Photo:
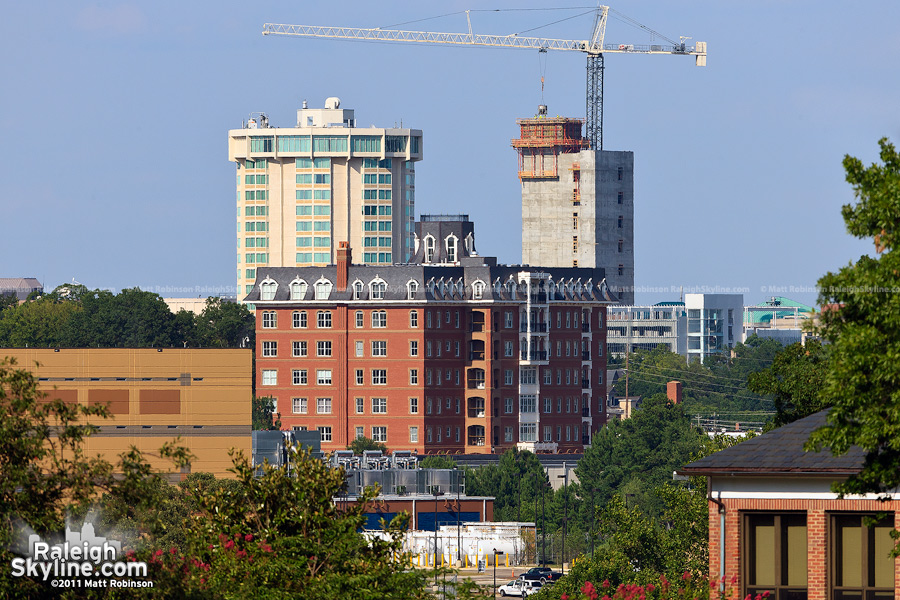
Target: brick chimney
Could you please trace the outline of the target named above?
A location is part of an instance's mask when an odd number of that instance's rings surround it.
[[[669,381],[666,388],[667,390],[667,398],[674,404],[680,404],[682,401],[682,383],[679,381]]]
[[[349,267],[351,263],[351,249],[348,241],[341,241],[338,246],[337,253],[337,291],[347,291]]]

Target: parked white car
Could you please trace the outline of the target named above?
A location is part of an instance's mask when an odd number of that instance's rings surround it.
[[[538,581],[531,581],[520,579],[515,579],[499,587],[499,592],[501,596],[512,596],[525,597],[539,592],[542,584]]]

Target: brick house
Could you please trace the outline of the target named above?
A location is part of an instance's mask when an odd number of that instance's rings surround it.
[[[595,431],[605,423],[605,307],[616,300],[606,288],[603,269],[498,265],[495,259],[475,254],[473,228],[465,215],[453,219],[423,216],[416,230],[416,254],[411,264],[353,265],[348,245],[339,247],[335,266],[259,268],[255,286],[245,301],[255,305],[257,320],[256,396],[273,397],[284,428],[319,429],[324,451],[344,448],[356,437],[367,436],[394,449],[413,449],[420,453],[492,453],[515,447],[536,452],[582,452]]]
[[[865,454],[855,447],[843,456],[802,451],[811,432],[825,424],[827,411],[823,411],[694,462],[680,470],[680,474],[708,478],[710,578],[725,579],[726,587],[734,587],[739,597],[769,591],[775,600],[799,599],[820,600],[853,600],[900,599],[898,562],[888,556],[893,543],[889,533],[900,525],[900,515],[891,502],[880,502],[875,496],[838,498],[829,487],[861,469]],[[867,517],[881,517],[872,527],[867,527]]]

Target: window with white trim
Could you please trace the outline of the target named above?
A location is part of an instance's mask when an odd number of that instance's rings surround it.
[[[262,372],[262,385],[272,386],[277,385],[277,369],[263,369]]]
[[[328,357],[332,356],[332,342],[330,341],[321,340],[317,342],[317,357]]]
[[[317,414],[331,414],[332,410],[332,399],[329,397],[320,397],[316,399],[317,407]]]
[[[371,319],[373,329],[374,328],[387,328],[387,315],[386,311],[382,310],[377,310],[372,312]]]
[[[317,311],[317,328],[332,328],[332,315],[330,311]]]
[[[293,385],[307,385],[308,381],[307,370],[305,369],[293,369],[292,372],[292,381]]]
[[[409,410],[410,414],[418,414],[418,397],[410,397],[409,400]]]
[[[385,443],[387,442],[387,426],[372,426],[371,430],[372,432],[372,440],[376,442]]]
[[[292,316],[292,327],[296,329],[297,328],[307,328],[307,311],[293,311]]]
[[[387,357],[387,341],[372,341],[372,357]]]
[[[372,385],[387,385],[387,369],[372,369]]]
[[[268,329],[272,329],[277,328],[277,315],[275,311],[263,311],[261,320],[262,322],[262,328]]]
[[[418,313],[415,309],[409,312],[409,328],[418,328]]]
[[[409,355],[413,357],[418,356],[418,341],[416,340],[411,340],[409,343]]]
[[[317,369],[317,385],[332,385],[332,369]]]
[[[321,426],[317,428],[320,434],[321,442],[332,442],[332,427],[328,426]]]
[[[387,398],[371,398],[372,408],[372,414],[387,414]]]
[[[308,409],[307,402],[307,398],[292,398],[292,414],[307,414]]]
[[[262,357],[277,357],[277,341],[262,341]]]
[[[302,340],[296,341],[296,340],[292,342],[292,357],[307,357],[307,341]]]

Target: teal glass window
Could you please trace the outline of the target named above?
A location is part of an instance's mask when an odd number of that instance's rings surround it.
[[[326,157],[322,157],[320,158],[313,158],[313,164],[314,168],[319,169],[330,169],[331,165],[331,159]]]
[[[313,211],[315,215],[331,215],[330,206],[314,206],[314,211]]]
[[[330,221],[315,221],[314,224],[314,230],[317,231],[326,231],[326,232],[331,230],[331,225]]]
[[[310,140],[309,136],[279,136],[277,139],[277,148],[279,152],[309,152]]]
[[[296,184],[311,184],[313,180],[312,173],[297,173],[296,176]]]
[[[330,262],[330,253],[326,253],[316,252],[314,255],[314,262],[321,263],[326,263]]]
[[[312,262],[312,253],[296,253],[296,263],[308,263]]]
[[[316,236],[314,239],[314,246],[318,248],[325,248],[330,247],[331,243],[330,242],[330,237],[324,237]]]
[[[406,152],[407,136],[386,136],[385,141],[385,152]]]
[[[311,169],[313,164],[311,158],[296,158],[295,163],[295,169]]]
[[[296,232],[306,232],[312,230],[312,223],[308,221],[298,221],[296,224]]]
[[[312,237],[296,237],[296,247],[312,247]]]
[[[313,196],[311,188],[304,190],[296,190],[296,200],[311,200]]]
[[[346,153],[348,149],[348,142],[346,136],[313,136],[313,151],[318,152]]]
[[[253,136],[250,140],[250,152],[273,152],[274,136]]]
[[[381,136],[351,136],[351,146],[353,152],[381,152]]]
[[[312,212],[313,206],[296,206],[296,216],[302,216],[311,215],[313,211]]]

